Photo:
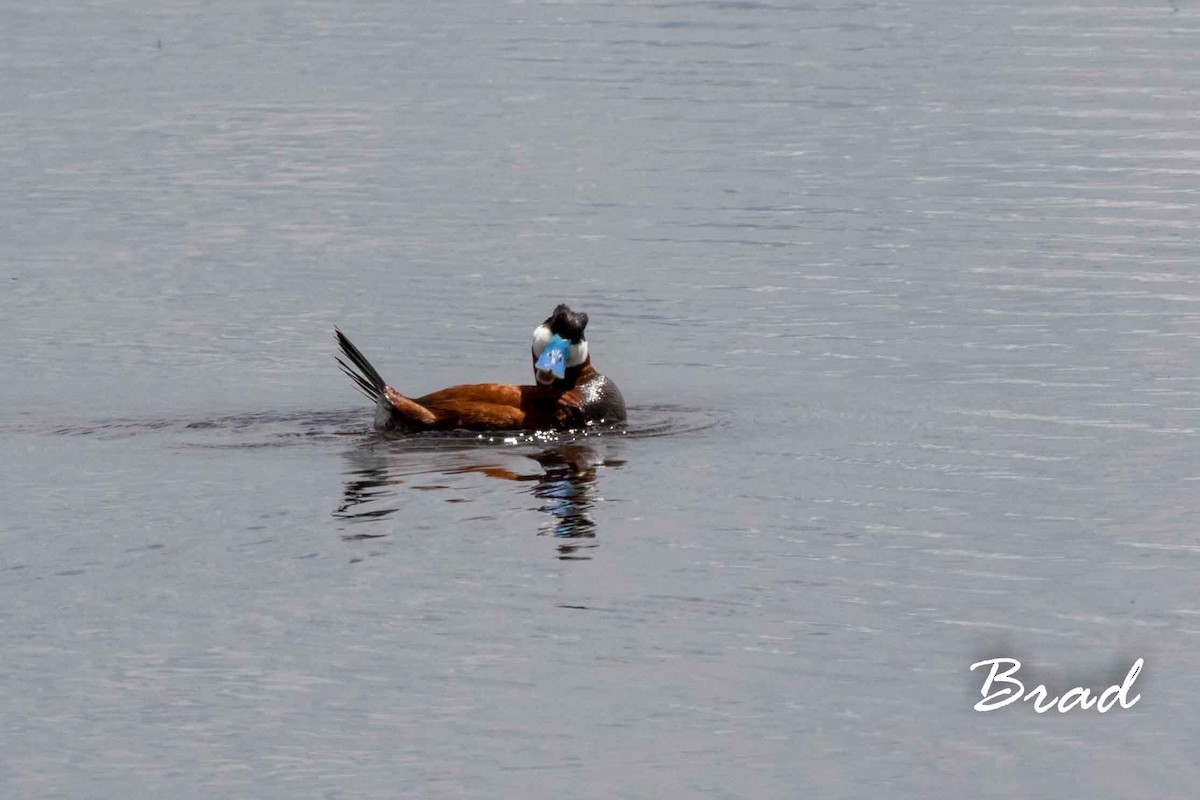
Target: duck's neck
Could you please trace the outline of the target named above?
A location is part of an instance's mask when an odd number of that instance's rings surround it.
[[[554,383],[568,390],[573,388],[598,373],[593,367],[589,356],[581,365],[567,369],[563,380]]]

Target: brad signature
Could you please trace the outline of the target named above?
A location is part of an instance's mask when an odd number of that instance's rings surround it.
[[[986,665],[990,668],[981,690],[982,699],[974,705],[974,710],[984,712],[993,711],[1020,700],[1028,701],[1032,700],[1035,711],[1040,714],[1056,708],[1061,714],[1078,708],[1090,711],[1094,706],[1099,713],[1106,713],[1118,704],[1126,710],[1140,701],[1141,695],[1137,694],[1130,698],[1129,694],[1144,665],[1144,659],[1138,658],[1131,667],[1122,683],[1110,686],[1097,696],[1093,696],[1091,689],[1084,687],[1072,687],[1061,695],[1052,697],[1043,683],[1026,693],[1024,684],[1013,676],[1022,667],[1018,659],[1000,657],[981,661],[971,664],[970,671]]]

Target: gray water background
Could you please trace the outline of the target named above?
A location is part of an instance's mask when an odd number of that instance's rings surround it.
[[[5,797],[1138,797],[1192,797],[1200,775],[1200,541],[1200,238],[1200,9],[1191,3],[242,3],[68,3],[6,4],[0,31],[0,788]],[[371,412],[332,363],[332,326],[340,325],[400,390],[415,394],[469,380],[527,381],[530,331],[562,300],[589,312],[593,361],[620,384],[632,409],[628,433],[553,441],[378,440],[367,431]],[[1029,684],[1104,687],[1146,658],[1132,710],[1036,715],[1028,705],[980,715],[978,658],[1021,657]]]

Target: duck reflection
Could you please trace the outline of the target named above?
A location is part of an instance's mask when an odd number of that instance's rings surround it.
[[[541,466],[543,471],[539,474],[527,475],[503,468],[484,466],[459,468],[458,472],[480,472],[494,478],[513,481],[532,481],[531,494],[545,502],[537,509],[551,517],[541,523],[539,533],[563,540],[558,545],[559,559],[577,559],[587,557],[579,551],[595,547],[596,525],[590,513],[598,498],[597,471],[599,467],[613,467],[621,465],[622,461],[605,458],[599,448],[589,443],[572,442],[527,455]]]
[[[452,476],[476,473],[498,480],[529,484],[528,492],[543,502],[536,509],[545,515],[539,525],[539,534],[557,538],[557,557],[564,560],[587,559],[586,551],[596,546],[596,523],[592,515],[596,502],[601,499],[598,488],[598,472],[601,467],[619,467],[625,462],[606,456],[606,443],[584,440],[557,444],[530,452],[519,450],[492,451],[424,452],[418,464],[405,457],[416,454],[391,451],[379,445],[350,453],[354,466],[347,474],[342,501],[333,516],[352,521],[379,521],[403,509],[402,485],[415,478],[423,482],[408,484],[412,490],[456,489],[445,484],[424,482],[431,473]],[[538,463],[540,470],[525,472],[496,462],[514,456],[526,458]],[[365,539],[387,536],[390,530],[346,533],[345,539]],[[448,502],[462,502],[464,497],[448,498]]]
[[[348,477],[344,485],[342,502],[334,512],[335,517],[357,521],[363,521],[384,518],[397,512],[397,507],[377,507],[377,502],[391,493],[389,487],[401,485],[404,481],[391,475],[386,457],[381,453],[368,452],[359,454],[353,460],[359,463],[347,473]],[[353,534],[344,534],[343,538],[350,540],[386,537],[387,532],[357,532]]]

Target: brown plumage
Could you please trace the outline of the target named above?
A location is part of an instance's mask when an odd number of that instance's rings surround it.
[[[375,368],[340,330],[334,330],[339,347],[348,362],[337,357],[338,365],[376,405],[375,425],[380,431],[401,432],[460,429],[475,430],[540,430],[573,428],[596,422],[614,423],[625,420],[625,403],[615,384],[593,368],[584,337],[588,315],[574,312],[561,304],[536,332],[532,354],[535,364],[544,340],[553,335],[570,336],[577,363],[568,364],[559,380],[535,367],[537,385],[519,385],[490,383],[457,385],[414,398],[406,397],[386,383]]]
[[[371,364],[341,331],[337,329],[336,336],[341,350],[350,363],[337,359],[339,366],[376,405],[375,425],[380,431],[397,432],[461,429],[478,430],[538,430],[577,427],[585,422],[580,393],[572,388],[553,385],[472,384],[453,386],[416,398],[407,398],[385,383]]]

